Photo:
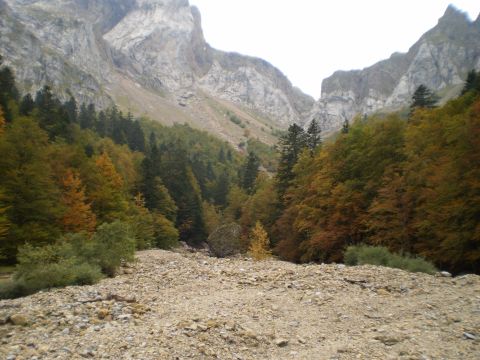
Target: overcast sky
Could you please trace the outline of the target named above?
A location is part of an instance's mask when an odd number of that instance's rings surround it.
[[[445,11],[449,3],[466,12],[473,21],[480,13],[480,0],[474,0],[327,0],[190,0],[190,5],[195,5],[200,9],[204,34],[207,42],[215,48],[263,58],[281,70],[293,84],[317,99],[320,95],[322,79],[329,76],[336,70],[361,69],[388,57],[394,52],[406,52],[422,34],[434,26]]]

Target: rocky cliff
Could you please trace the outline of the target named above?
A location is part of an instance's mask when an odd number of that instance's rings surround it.
[[[14,69],[24,91],[34,92],[48,82],[64,95],[71,90],[80,101],[92,101],[103,107],[114,101],[122,107],[140,114],[144,113],[164,122],[187,121],[230,139],[239,140],[244,134],[236,134],[242,129],[227,129],[230,125],[222,120],[228,112],[236,114],[254,130],[264,129],[263,137],[269,141],[265,127],[283,127],[292,122],[303,122],[313,105],[313,99],[294,88],[282,73],[264,60],[218,51],[208,45],[203,36],[199,11],[185,0],[0,0],[0,34],[2,38],[0,52]]]
[[[266,61],[233,53],[227,53],[211,48],[205,40],[202,32],[200,13],[185,0],[0,0],[0,52],[14,69],[23,91],[34,92],[47,83],[65,97],[71,91],[80,102],[94,102],[99,108],[115,103],[137,115],[146,115],[167,124],[185,122],[214,133],[235,144],[245,141],[250,135],[268,143],[275,142],[274,132],[294,122],[305,125],[313,118],[319,119],[325,134],[340,128],[345,119],[351,119],[357,114],[370,114],[380,110],[395,110],[408,105],[416,86],[425,84],[446,99],[458,93],[467,72],[473,68],[480,69],[480,19],[472,22],[461,12],[450,6],[434,28],[428,32],[405,54],[394,53],[390,58],[363,70],[339,71],[323,81],[321,98],[317,102],[294,87],[280,71]]]
[[[465,14],[450,5],[443,16],[435,27],[426,33],[411,47],[407,53],[395,53],[389,59],[382,61],[362,70],[346,71],[338,71],[323,81],[321,98],[316,104],[309,119],[318,118],[324,130],[338,130],[346,119],[350,120],[357,114],[371,114],[380,110],[397,110],[408,105],[415,90],[419,85],[423,84],[436,91],[443,101],[457,94],[462,87],[468,71],[474,69],[480,69],[480,17],[472,23]]]

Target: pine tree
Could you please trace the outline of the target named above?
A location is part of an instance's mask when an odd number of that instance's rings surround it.
[[[312,119],[312,120],[307,130],[307,145],[310,151],[311,156],[313,156],[317,147],[321,145],[321,129],[316,120],[317,119]]]
[[[276,176],[277,184],[277,192],[281,203],[283,203],[283,197],[294,178],[293,169],[301,153],[307,147],[307,139],[304,130],[296,124],[292,124],[288,129],[288,133],[280,139],[280,159]]]
[[[35,107],[35,103],[32,97],[28,92],[22,99],[20,103],[19,109],[19,113],[22,115],[27,116],[31,114]]]
[[[146,148],[145,143],[145,136],[139,122],[137,121],[133,121],[132,126],[131,132],[129,134],[129,147],[134,151],[136,151],[145,152]]]
[[[263,260],[271,257],[270,244],[269,238],[267,233],[260,222],[257,221],[254,229],[252,230],[250,238],[249,254],[256,260]]]
[[[349,132],[350,125],[348,119],[345,119],[343,124],[342,127],[341,133],[344,134],[348,134]]]
[[[3,108],[5,120],[8,122],[11,122],[13,118],[13,114],[9,104],[10,100],[17,100],[19,96],[18,91],[15,84],[15,78],[12,70],[8,67],[1,67],[3,63],[3,59],[0,54],[0,106]]]
[[[69,100],[65,102],[63,106],[66,113],[71,124],[72,123],[77,123],[78,119],[78,113],[77,115],[78,109],[76,99],[71,94]]]
[[[437,96],[432,92],[429,88],[422,84],[422,85],[418,86],[414,93],[412,97],[412,101],[410,107],[411,113],[418,108],[433,108],[438,100]]]
[[[254,152],[249,152],[248,157],[244,165],[242,170],[241,183],[242,187],[248,194],[252,194],[254,191],[255,180],[256,180],[259,170],[260,162],[258,158]]]
[[[63,188],[63,192],[61,202],[65,209],[62,220],[62,223],[64,231],[74,233],[85,231],[89,233],[93,233],[96,225],[96,218],[91,209],[91,205],[86,202],[85,189],[77,173],[70,169],[68,169],[62,182]]]

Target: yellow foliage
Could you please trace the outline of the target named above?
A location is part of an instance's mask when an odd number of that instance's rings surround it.
[[[272,256],[270,249],[270,241],[267,233],[264,229],[261,223],[258,220],[254,229],[252,230],[250,240],[249,254],[256,260],[263,260],[268,258]]]

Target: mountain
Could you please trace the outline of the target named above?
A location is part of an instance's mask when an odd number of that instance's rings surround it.
[[[345,71],[338,71],[322,82],[322,92],[320,100],[316,103],[309,119],[315,118],[319,120],[324,131],[338,130],[346,119],[350,120],[357,114],[369,114],[379,111],[397,110],[408,105],[416,88],[422,84],[437,92],[443,102],[457,94],[462,87],[468,71],[474,69],[480,69],[480,16],[473,22],[468,19],[467,15],[453,7],[449,6],[434,28],[427,32],[411,47],[407,53],[394,53],[389,59],[381,61],[363,70]]]
[[[53,85],[65,98],[70,90],[81,102],[93,102],[101,108],[116,103],[122,108],[138,115],[145,115],[168,124],[174,122],[185,122],[214,133],[234,143],[244,140],[248,135],[245,128],[267,143],[274,142],[273,131],[294,122],[302,123],[311,110],[315,100],[292,86],[288,79],[277,69],[264,60],[215,50],[206,43],[202,33],[200,13],[185,0],[0,0],[0,52],[4,55],[7,65],[13,66],[23,91],[35,92],[46,83]]]
[[[275,133],[293,122],[306,126],[313,117],[319,120],[325,135],[338,130],[346,118],[351,119],[357,114],[368,114],[382,110],[397,110],[408,105],[415,88],[422,83],[438,92],[444,100],[458,93],[469,69],[480,69],[480,18],[472,23],[464,14],[450,5],[436,26],[421,37],[405,54],[395,53],[388,59],[362,70],[338,71],[323,81],[321,98],[317,101],[295,88],[279,70],[264,60],[213,49],[204,39],[199,11],[186,0],[0,0],[0,54],[4,55],[6,64],[14,68],[22,90],[34,93],[45,84],[51,84],[65,99],[71,91],[80,102],[93,102],[100,108],[116,103],[120,108],[138,115],[146,115],[163,123],[184,122],[213,133],[236,145],[253,136],[268,144],[276,142]]]

